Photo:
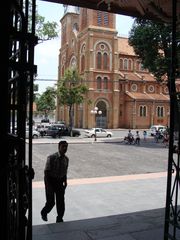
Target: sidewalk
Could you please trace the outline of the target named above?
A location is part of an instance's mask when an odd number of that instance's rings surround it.
[[[43,222],[40,217],[40,211],[44,204],[45,200],[44,186],[43,182],[33,182],[33,240],[54,240],[58,239],[67,240],[153,240],[163,240],[163,233],[165,208],[166,186],[166,172],[160,172],[162,173],[141,174],[121,176],[81,179],[73,179],[68,181],[68,186],[66,192],[66,210],[64,218],[64,223],[55,224],[56,214],[55,207],[48,216],[48,222]]]
[[[120,137],[102,138],[97,138],[96,142],[94,139],[95,138],[78,137],[71,137],[53,138],[43,138],[43,137],[41,138],[33,139],[33,144],[56,144],[61,140],[65,140],[69,143],[77,144],[84,143],[103,143],[101,142],[108,143],[123,143],[124,141],[124,137]],[[141,139],[141,143],[144,143],[142,144],[149,142],[156,144],[153,137],[148,137],[145,142],[142,140]],[[28,139],[26,139],[26,143],[28,143]]]
[[[53,138],[43,138],[43,137],[41,138],[33,139],[33,144],[47,144],[51,143],[52,144],[56,144],[60,141],[62,140],[66,140],[69,143],[78,143],[76,144],[83,143],[95,143],[94,138],[72,137]],[[111,138],[97,138],[96,143],[107,142],[122,142],[123,140],[123,138],[119,137],[115,137]],[[26,141],[28,144],[28,139]]]

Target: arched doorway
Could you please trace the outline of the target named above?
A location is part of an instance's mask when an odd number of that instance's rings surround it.
[[[99,101],[96,105],[101,112],[101,114],[97,114],[96,117],[96,126],[99,127],[103,128],[107,128],[108,124],[108,120],[107,107],[107,103],[106,105],[105,101],[101,101],[103,100]]]

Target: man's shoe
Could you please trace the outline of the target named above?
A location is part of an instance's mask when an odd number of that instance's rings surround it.
[[[48,221],[47,216],[47,214],[46,214],[41,211],[41,216],[43,221]]]
[[[61,222],[63,222],[63,219],[62,218],[58,218],[57,216],[56,221],[56,223]]]

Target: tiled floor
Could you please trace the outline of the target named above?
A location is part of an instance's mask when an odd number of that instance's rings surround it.
[[[40,215],[40,211],[45,202],[44,188],[44,184],[40,182],[33,183],[33,240],[55,240],[59,239],[66,240],[153,240],[163,240],[164,214],[166,187],[166,172],[160,173],[142,174],[122,176],[118,176],[103,178],[78,179],[69,181],[68,187],[66,193],[66,210],[64,218],[65,222],[56,224],[55,221],[56,215],[56,211],[55,207],[48,216],[49,221],[46,223],[41,220]]]

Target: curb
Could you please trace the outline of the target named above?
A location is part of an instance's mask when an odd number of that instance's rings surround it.
[[[66,138],[50,139],[34,139],[32,140],[32,144],[59,144],[57,143],[61,140],[65,140],[70,144],[88,144],[105,143],[122,143],[124,142],[124,138],[122,137],[117,137],[119,138],[114,138],[108,139],[104,138],[100,139],[97,139],[97,141],[92,141],[94,140],[90,138],[80,139],[74,139]],[[147,142],[148,144],[149,140],[152,140],[152,138],[147,138]],[[29,143],[28,138],[26,141],[27,145]]]

